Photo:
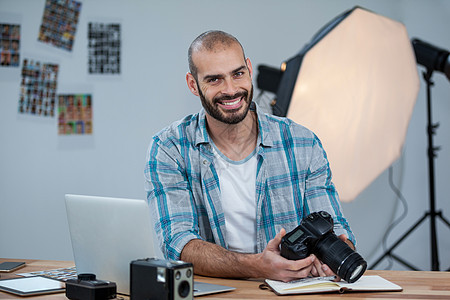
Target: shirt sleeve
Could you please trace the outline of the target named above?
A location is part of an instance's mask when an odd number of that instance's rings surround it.
[[[305,197],[308,214],[312,212],[324,210],[328,212],[333,217],[334,225],[334,231],[336,235],[345,234],[352,243],[356,246],[356,240],[343,213],[338,194],[332,180],[332,175],[329,163],[325,152],[319,139],[315,136],[312,148],[312,152],[310,164],[307,174],[306,182]]]
[[[155,230],[162,252],[166,259],[179,260],[181,255],[181,251],[188,242],[193,239],[202,239],[198,232],[198,223],[192,193],[189,187],[184,165],[184,161],[175,143],[169,140],[163,142],[156,136],[152,142],[147,153],[147,163],[144,170],[145,186],[147,194],[147,198],[153,218]]]

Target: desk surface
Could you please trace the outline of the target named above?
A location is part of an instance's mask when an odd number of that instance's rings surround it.
[[[367,275],[378,275],[401,286],[404,290],[401,292],[364,293],[324,294],[316,294],[313,298],[324,299],[348,298],[355,299],[450,299],[450,272],[414,271],[392,271],[370,270],[365,273]],[[283,300],[304,298],[309,296],[277,296],[271,291],[258,289],[263,280],[245,280],[225,279],[196,276],[194,280],[231,286],[236,287],[236,291],[206,296],[198,297],[198,299],[279,299]],[[27,261],[27,266],[14,272],[21,273],[68,267],[74,266],[74,262],[66,261],[32,260],[10,259],[0,259],[0,262],[7,261]],[[39,296],[32,298],[41,299],[67,299],[64,293]],[[25,298],[2,292],[0,292],[0,299],[30,299],[30,297]],[[16,277],[15,273],[0,273],[0,279],[11,278]],[[119,299],[128,299],[128,297],[119,297]]]

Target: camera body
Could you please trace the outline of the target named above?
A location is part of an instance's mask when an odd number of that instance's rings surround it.
[[[74,300],[97,300],[112,299],[116,298],[116,294],[117,288],[115,283],[110,281],[98,280],[96,279],[96,275],[92,274],[84,273],[86,274],[79,274],[77,279],[70,279],[66,281],[66,298]]]
[[[281,255],[286,258],[292,260],[303,259],[314,253],[322,262],[328,265],[335,274],[350,283],[357,281],[362,275],[367,267],[366,261],[356,252],[334,234],[333,227],[333,220],[330,214],[324,211],[310,213],[300,224],[300,225],[283,237],[281,243]]]
[[[322,211],[318,213],[313,213],[309,215],[303,220],[299,226],[292,231],[288,233],[283,237],[281,245],[281,255],[286,258],[292,260],[304,259],[313,253],[315,246],[319,240],[327,234],[333,233],[333,221],[331,217],[328,213]]]
[[[194,276],[192,264],[180,261],[170,261],[152,258],[134,260],[130,264],[130,292],[131,300],[152,299],[156,299],[160,300],[167,299],[173,300],[178,299],[193,299],[193,288],[194,284],[193,279]]]

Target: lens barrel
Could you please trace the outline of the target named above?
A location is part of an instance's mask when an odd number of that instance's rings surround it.
[[[346,281],[352,283],[358,280],[364,273],[367,267],[367,262],[359,254],[349,247],[345,242],[340,240],[334,233],[330,232],[317,242],[317,243],[313,252],[321,261],[329,266],[333,272]]]

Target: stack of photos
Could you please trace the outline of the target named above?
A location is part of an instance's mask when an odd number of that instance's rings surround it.
[[[90,74],[120,74],[120,24],[89,23],[88,28],[88,69]]]
[[[41,62],[32,60],[24,59],[22,68],[20,94],[18,111],[22,114],[28,114],[46,117],[54,117],[55,111],[56,91],[57,83],[58,65],[54,64],[41,63]]]
[[[71,51],[73,46],[77,24],[78,24],[79,15],[81,10],[81,3],[73,0],[46,0],[45,9],[39,33],[38,40],[42,42],[56,46],[65,50]]]
[[[20,40],[20,24],[8,24],[2,23],[0,26],[0,65],[3,67],[18,67],[20,62],[19,58]]]
[[[89,94],[58,94],[58,133],[61,135],[65,135],[78,134],[76,135],[92,134],[92,96]]]

